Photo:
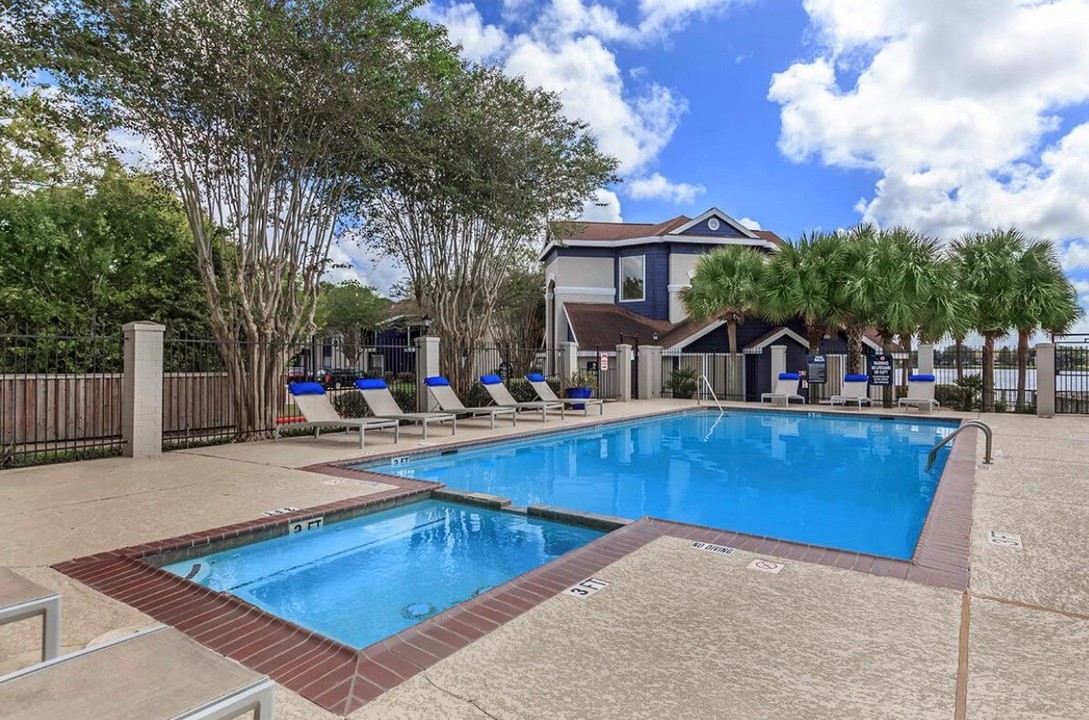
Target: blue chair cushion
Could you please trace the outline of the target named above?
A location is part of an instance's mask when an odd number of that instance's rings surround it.
[[[431,387],[446,386],[450,386],[450,382],[447,378],[440,376],[434,376],[430,377],[426,377],[424,381],[427,386]]]
[[[540,373],[530,373],[525,376],[528,381],[533,382],[541,382],[545,381],[544,375]]]
[[[868,382],[868,376],[864,374],[848,374],[844,376],[844,382]]]
[[[800,378],[799,373],[784,372],[779,374],[778,379],[781,380],[799,380]]]
[[[920,374],[909,376],[909,382],[935,382],[936,380],[935,376],[931,374]]]
[[[355,383],[356,387],[361,390],[383,389],[387,389],[388,387],[385,381],[381,379],[358,379]]]
[[[502,379],[499,375],[491,374],[480,376],[480,381],[485,385],[502,384]]]
[[[293,396],[310,395],[318,395],[326,393],[323,387],[320,383],[314,382],[294,382],[289,385],[289,391]]]

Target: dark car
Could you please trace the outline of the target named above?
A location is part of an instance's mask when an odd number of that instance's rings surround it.
[[[321,383],[325,389],[340,389],[353,387],[356,380],[365,376],[364,371],[350,368],[323,368],[319,373],[317,381]]]

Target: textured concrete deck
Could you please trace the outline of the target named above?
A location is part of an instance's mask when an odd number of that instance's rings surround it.
[[[966,594],[793,561],[777,576],[744,569],[751,556],[741,552],[724,557],[692,549],[684,541],[663,537],[599,572],[611,585],[587,599],[556,596],[363,707],[352,718],[708,717],[730,718],[1084,718],[1089,707],[1089,597],[1084,537],[1089,518],[1089,417],[985,416],[995,429],[996,463],[977,472],[970,589]],[[350,436],[327,436],[181,451],[146,461],[110,460],[0,472],[0,562],[61,593],[64,601],[63,650],[70,651],[127,628],[147,626],[151,619],[47,568],[49,564],[77,556],[251,519],[275,507],[316,505],[381,490],[296,469],[362,455]],[[33,622],[0,628],[0,673],[33,663],[40,637]],[[278,718],[334,717],[282,687],[277,692]],[[666,401],[609,405],[606,417],[653,412],[692,404]],[[1021,534],[1024,548],[992,546],[986,538],[991,529]],[[484,423],[463,423],[455,440],[494,435]],[[368,437],[367,455],[396,448],[377,433]],[[408,429],[397,448],[420,448],[421,438]],[[594,415],[569,417],[566,426],[601,421]],[[558,428],[527,419],[515,430]],[[439,434],[426,442],[444,445],[450,437]]]

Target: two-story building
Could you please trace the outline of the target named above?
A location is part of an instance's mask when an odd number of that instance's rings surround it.
[[[690,284],[699,255],[727,245],[742,245],[772,254],[784,241],[771,231],[751,229],[714,207],[694,218],[679,216],[658,224],[635,223],[581,222],[557,225],[540,255],[546,278],[546,344],[550,349],[564,342],[576,342],[581,350],[612,349],[619,343],[659,345],[668,353],[724,353],[729,350],[725,323],[715,319],[700,323],[688,319],[679,295]],[[739,327],[738,342],[742,352],[750,356],[763,356],[772,344],[785,345],[790,368],[803,367],[807,347],[806,328],[801,319],[774,326],[759,317],[750,317]],[[768,363],[752,363],[766,369],[749,375],[750,393],[770,383]],[[832,336],[821,343],[826,352],[845,352],[844,338]],[[880,349],[875,338],[866,338],[870,348]]]

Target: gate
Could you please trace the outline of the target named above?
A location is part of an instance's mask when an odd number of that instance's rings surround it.
[[[632,348],[632,362],[630,370],[631,374],[631,394],[633,399],[639,398],[639,388],[638,384],[639,372],[639,349],[640,341],[638,335],[628,335],[621,332],[620,337],[619,344],[624,344],[626,338],[632,340],[631,344]]]
[[[1089,414],[1089,334],[1072,334],[1068,335],[1055,336],[1055,413]]]

